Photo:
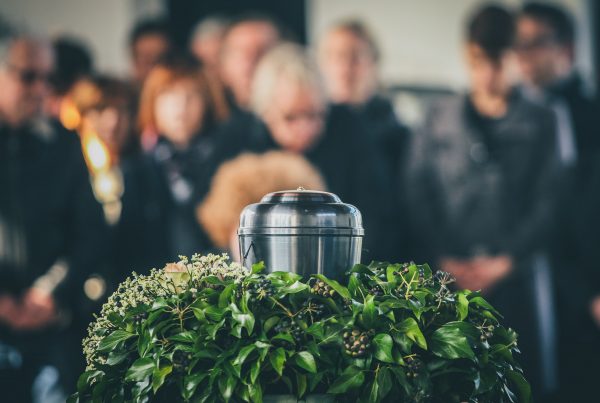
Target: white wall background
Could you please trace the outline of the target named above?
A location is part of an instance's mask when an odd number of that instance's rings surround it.
[[[145,16],[159,14],[164,11],[164,3],[160,0],[0,0],[0,14],[11,23],[35,33],[52,37],[60,35],[71,35],[79,38],[91,48],[95,61],[96,68],[101,71],[124,75],[128,73],[129,57],[127,49],[127,40],[129,32],[135,21]]]
[[[465,82],[466,78],[461,57],[461,44],[465,20],[476,6],[486,2],[482,0],[307,0],[308,39],[313,44],[329,25],[342,18],[357,17],[362,19],[370,26],[380,43],[383,55],[382,74],[385,84],[430,84],[460,88]],[[80,37],[93,49],[97,69],[122,75],[127,74],[129,58],[126,45],[128,32],[136,20],[149,15],[157,15],[165,12],[165,2],[161,0],[0,0],[0,14],[12,21],[42,34],[52,35],[69,34]],[[579,35],[578,48],[578,63],[586,77],[592,78],[593,64],[590,4],[595,0],[552,0],[567,7],[577,18]],[[518,7],[525,0],[500,0],[506,5]]]
[[[466,80],[462,58],[462,43],[465,22],[476,7],[487,2],[479,0],[307,0],[309,25],[308,30],[310,40],[313,44],[330,25],[341,19],[350,18],[360,18],[370,27],[380,44],[383,56],[381,71],[384,84],[430,84],[460,88],[465,84]],[[576,16],[579,34],[578,51],[578,63],[585,76],[591,77],[593,69],[592,40],[589,8],[591,0],[554,0],[567,8]],[[523,0],[501,0],[507,6],[519,7]]]

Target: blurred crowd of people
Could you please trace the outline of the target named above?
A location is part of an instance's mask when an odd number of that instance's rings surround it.
[[[520,333],[521,360],[538,401],[597,401],[593,380],[600,375],[600,107],[575,70],[575,22],[562,8],[529,2],[519,11],[488,5],[474,11],[464,31],[464,57],[470,85],[465,93],[441,97],[433,103],[422,126],[409,128],[398,115],[377,73],[381,56],[376,39],[362,22],[348,19],[330,27],[313,50],[300,45],[279,21],[263,14],[245,14],[235,18],[207,17],[195,27],[185,52],[170,37],[168,21],[150,20],[139,23],[130,34],[131,76],[126,80],[98,72],[88,50],[75,38],[46,39],[9,28],[0,30],[0,392],[11,401],[26,402],[37,396],[73,392],[77,376],[83,369],[81,343],[87,325],[113,288],[133,271],[143,272],[189,254],[226,251],[238,257],[236,230],[241,209],[271,191],[302,187],[332,191],[361,210],[366,232],[364,260],[425,261],[456,276],[457,287],[481,291],[505,316],[505,321]]]

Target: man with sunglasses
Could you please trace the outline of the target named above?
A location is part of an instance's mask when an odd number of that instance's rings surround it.
[[[556,225],[554,244],[552,248],[556,279],[563,279],[568,275],[569,281],[557,281],[557,311],[559,334],[559,377],[564,401],[589,401],[590,396],[595,396],[594,383],[600,368],[598,361],[600,354],[600,332],[593,324],[591,316],[600,324],[600,272],[597,268],[599,256],[598,247],[600,240],[598,205],[600,198],[600,104],[585,93],[583,84],[575,68],[575,28],[572,18],[563,10],[555,6],[532,2],[525,5],[519,17],[516,50],[524,81],[524,93],[552,108],[555,112],[558,127],[560,155],[563,163],[569,168],[564,187],[561,191],[561,201],[555,221]]]
[[[82,313],[86,303],[83,285],[89,270],[98,270],[98,254],[104,253],[104,225],[100,207],[94,200],[77,136],[43,115],[43,104],[48,91],[47,80],[53,66],[53,52],[44,40],[14,35],[0,37],[0,386],[2,402],[27,402],[32,400],[32,384],[41,367],[51,362],[68,369],[70,362],[61,348],[67,340],[76,345],[80,342],[72,337],[75,333],[72,325]]]

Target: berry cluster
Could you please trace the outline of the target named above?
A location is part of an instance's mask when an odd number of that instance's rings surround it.
[[[173,370],[177,372],[181,372],[185,371],[191,362],[193,355],[191,352],[187,352],[180,350],[175,350],[173,354],[172,360],[173,366]]]
[[[133,321],[135,325],[138,325],[142,323],[148,316],[147,312],[141,312],[133,316]]]
[[[275,295],[275,289],[270,280],[262,276],[257,282],[251,284],[248,291],[252,294],[251,300],[261,300]]]
[[[325,298],[329,298],[334,296],[335,292],[336,291],[332,289],[332,287],[327,284],[323,281],[322,280],[319,280],[315,281],[311,289],[311,293],[319,295]]]
[[[286,317],[281,319],[274,328],[275,332],[280,333],[289,333],[293,337],[296,342],[302,342],[303,331],[301,327],[292,319]]]
[[[378,297],[383,296],[384,294],[383,289],[378,285],[374,285],[376,286],[371,287],[368,292],[372,295]]]
[[[410,378],[414,378],[418,376],[423,365],[422,361],[414,355],[412,355],[405,358],[406,365],[407,367],[407,371],[406,375]]]
[[[346,354],[354,358],[359,358],[364,357],[367,353],[370,346],[370,338],[367,332],[362,332],[358,329],[354,329],[351,331],[347,331],[343,333],[343,337],[345,350]]]
[[[309,299],[303,302],[302,309],[295,316],[300,320],[307,318],[307,317],[314,321],[318,320],[322,318],[325,312],[325,305],[317,302],[313,302],[313,300]]]

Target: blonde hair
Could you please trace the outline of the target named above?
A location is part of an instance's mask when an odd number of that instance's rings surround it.
[[[260,61],[256,69],[252,84],[250,104],[251,109],[259,116],[264,116],[264,114],[272,103],[273,93],[281,78],[289,80],[300,85],[315,88],[325,101],[325,94],[323,90],[322,80],[320,76],[318,68],[313,58],[309,56],[305,49],[299,45],[287,42],[276,46],[267,53]]]
[[[263,154],[245,153],[230,161],[223,164],[218,170],[212,180],[210,191],[202,203],[197,208],[197,218],[216,246],[224,249],[228,246],[232,231],[237,228],[241,212],[246,205],[258,202],[265,194],[276,191],[294,189],[300,186],[313,190],[326,190],[325,182],[318,170],[303,157],[292,153],[280,151],[271,151]]]

